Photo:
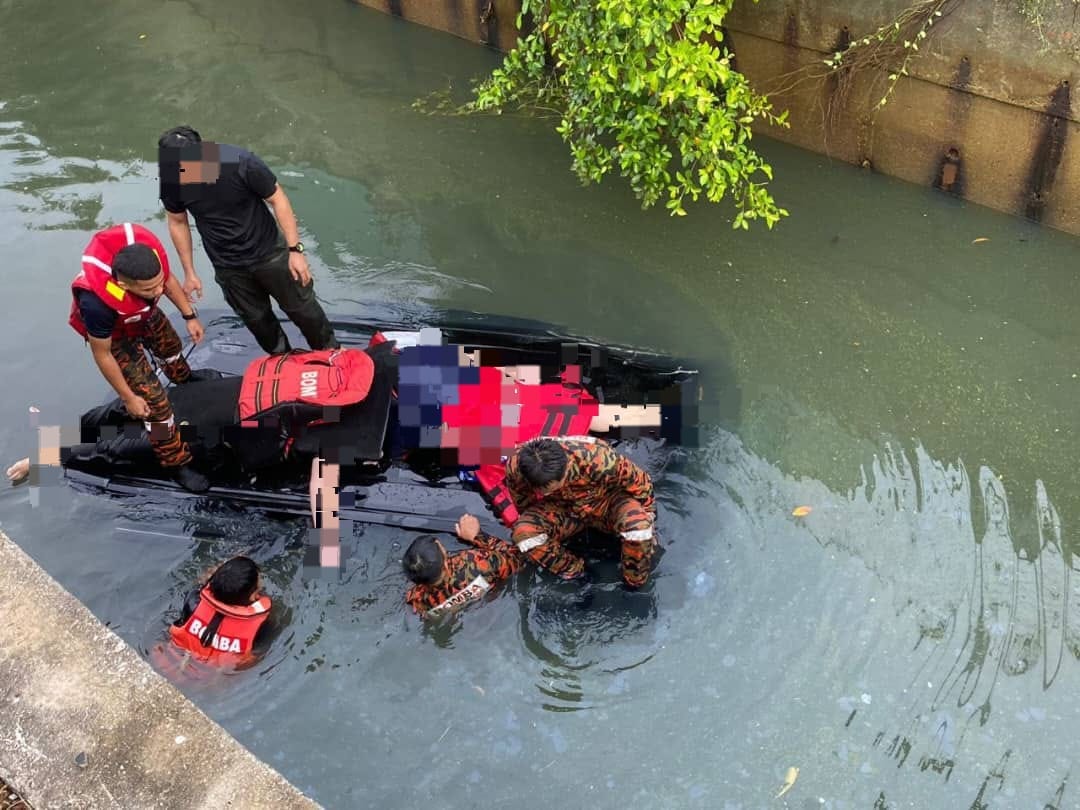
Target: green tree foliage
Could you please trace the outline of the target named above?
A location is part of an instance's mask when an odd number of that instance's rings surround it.
[[[494,73],[480,84],[468,109],[501,112],[508,107],[554,112],[561,118],[557,130],[572,151],[572,168],[583,183],[598,182],[616,166],[646,209],[663,197],[672,215],[685,216],[684,202],[701,197],[717,203],[730,193],[737,209],[733,227],[747,229],[751,219],[763,219],[769,228],[789,212],[779,208],[767,188],[773,170],[751,147],[751,125],[756,118],[787,127],[787,112],[775,116],[767,97],[755,93],[744,76],[731,67],[732,57],[723,42],[721,25],[735,0],[523,0],[518,27],[529,17],[534,25]]]

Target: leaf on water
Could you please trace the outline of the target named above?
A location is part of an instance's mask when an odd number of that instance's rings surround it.
[[[792,515],[796,517],[804,517],[812,512],[812,507],[803,505],[796,508],[792,511]]]
[[[991,240],[987,237],[980,237],[973,240],[972,244],[977,244],[990,241]]]
[[[789,767],[786,773],[784,783],[780,791],[775,798],[779,798],[785,795],[794,785],[799,775],[799,768],[795,767]]]

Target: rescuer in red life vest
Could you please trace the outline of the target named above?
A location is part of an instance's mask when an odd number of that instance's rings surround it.
[[[173,644],[183,650],[190,652],[195,659],[209,664],[242,667],[256,661],[271,629],[267,622],[272,604],[269,596],[261,595],[261,577],[258,566],[249,558],[240,556],[230,559],[217,568],[204,585],[189,592],[180,616],[169,629]]]
[[[176,278],[170,274],[167,255],[161,242],[146,227],[125,223],[96,233],[84,251],[81,270],[72,282],[73,297],[68,323],[89,343],[95,361],[107,381],[114,388],[131,416],[143,420],[159,463],[166,469],[171,469],[177,481],[189,491],[202,492],[210,488],[207,478],[191,467],[192,454],[176,429],[171,406],[162,386],[145,355],[145,349],[154,353],[171,382],[182,384],[191,378],[191,369],[182,353],[181,339],[156,303],[164,293],[183,315],[191,339],[197,344],[203,338],[203,328]]]

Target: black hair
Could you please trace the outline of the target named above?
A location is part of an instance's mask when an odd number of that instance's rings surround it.
[[[565,473],[567,462],[567,453],[555,440],[546,439],[525,444],[518,452],[519,468],[525,479],[535,487],[541,487],[560,480]]]
[[[133,281],[143,281],[153,279],[163,270],[162,265],[153,249],[143,243],[136,243],[125,247],[116,254],[112,264],[112,272],[114,277],[122,276]]]
[[[220,602],[230,605],[248,605],[258,584],[259,572],[258,565],[248,557],[238,556],[223,563],[211,576],[208,584],[212,596]]]
[[[418,584],[432,584],[438,581],[442,574],[444,563],[444,554],[437,544],[437,538],[433,535],[423,535],[414,540],[406,551],[402,561],[403,569],[410,580]]]
[[[191,127],[187,125],[181,125],[170,129],[164,132],[160,137],[158,141],[159,149],[182,149],[186,147],[190,147],[201,143],[201,137],[199,133]]]

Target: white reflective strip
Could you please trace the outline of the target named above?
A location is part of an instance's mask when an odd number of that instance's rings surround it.
[[[254,613],[262,613],[266,612],[266,608],[263,604],[261,600],[252,603],[251,608]]]
[[[165,363],[170,363],[180,359],[183,355],[182,351],[170,357],[166,358],[161,361]]]
[[[396,343],[396,348],[400,349],[419,345],[420,337],[420,332],[396,331],[383,331],[382,333],[388,340]]]
[[[112,270],[111,266],[92,256],[87,255],[83,255],[82,259],[83,263],[90,263],[111,274]]]
[[[463,589],[454,594],[442,603],[428,610],[425,615],[429,618],[433,618],[444,612],[456,607],[460,607],[468,602],[479,598],[492,587],[482,575],[479,575]]]
[[[629,531],[621,533],[621,537],[625,540],[633,542],[641,542],[649,540],[653,538],[653,528],[648,529]]]
[[[124,229],[127,241],[127,245],[131,245],[135,243],[135,237],[132,225],[131,223],[126,222],[122,224]]]
[[[519,551],[523,553],[542,545],[548,542],[549,538],[547,534],[539,534],[522,540],[516,544]]]
[[[169,416],[171,417],[167,420],[159,422],[154,422],[144,421],[144,425],[147,431],[151,431],[152,425],[158,424],[165,425],[171,429],[175,427],[175,416]]]

